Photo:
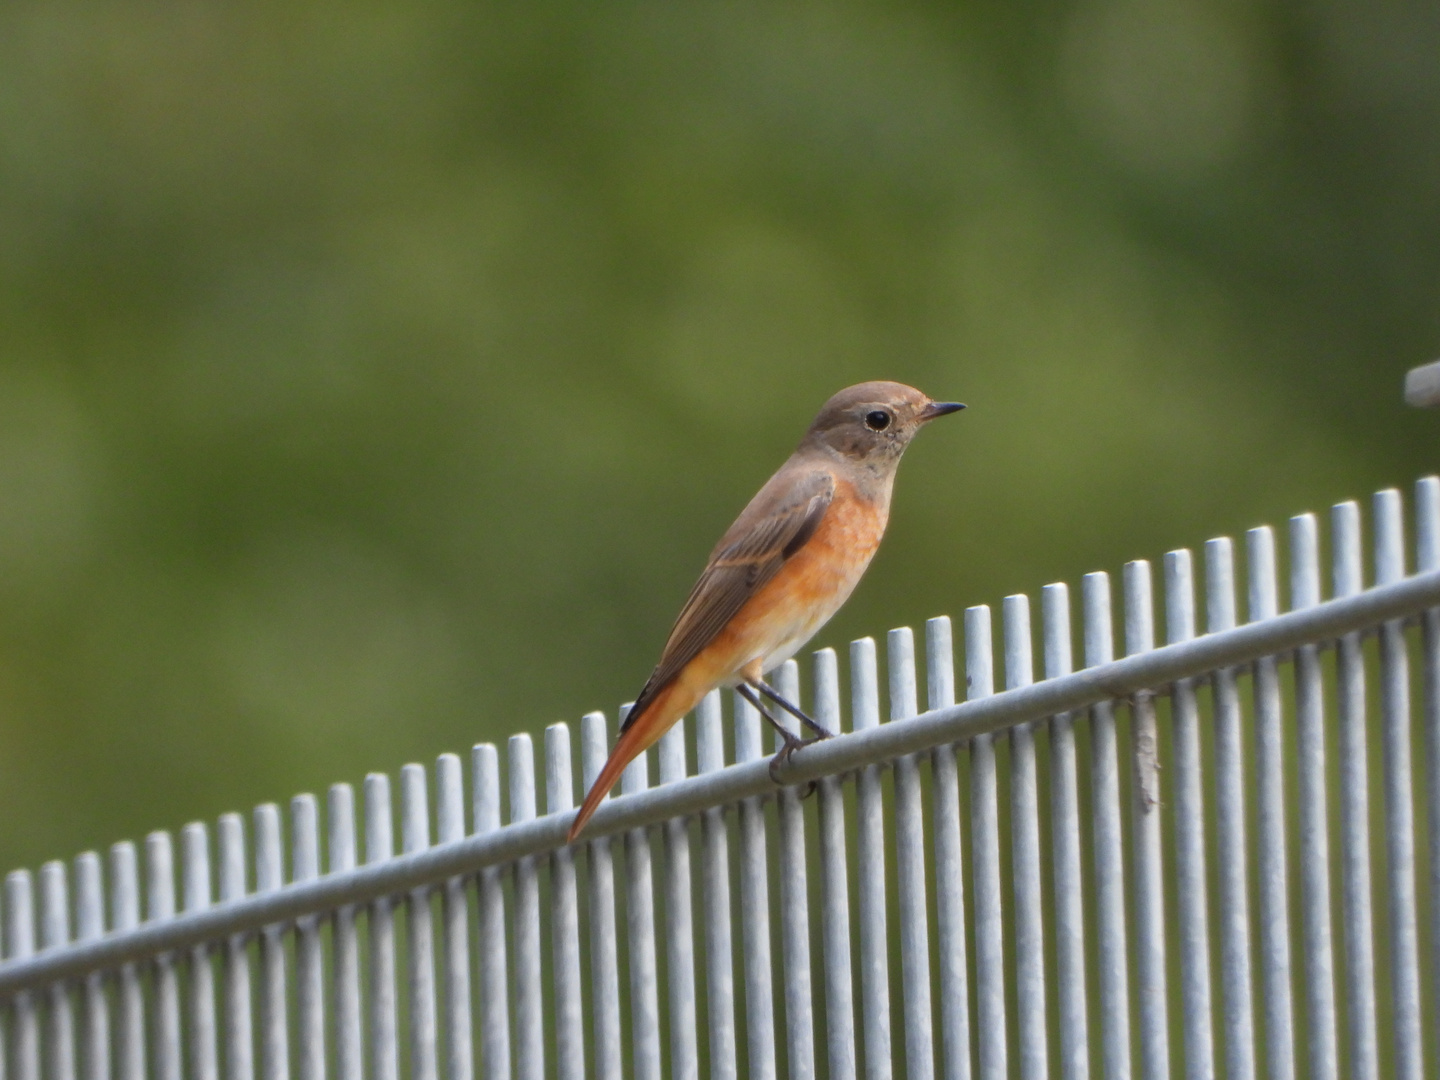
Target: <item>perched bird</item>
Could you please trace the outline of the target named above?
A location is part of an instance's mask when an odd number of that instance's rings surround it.
[[[572,843],[628,764],[718,686],[734,687],[776,728],[785,744],[772,763],[772,772],[801,745],[760,702],[757,693],[794,715],[821,738],[831,734],[765,683],[764,676],[795,654],[844,604],[868,566],[885,532],[895,472],[903,453],[922,425],[965,407],[958,403],[937,403],[919,391],[899,383],[879,381],[855,385],[836,394],[824,405],[794,453],[759,491],[716,546],[671,631],[660,660],[622,724],[615,747],[585,799],[568,833]]]

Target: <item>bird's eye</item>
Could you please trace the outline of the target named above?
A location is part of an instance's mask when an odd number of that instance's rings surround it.
[[[881,410],[875,410],[865,414],[864,421],[866,426],[875,431],[883,431],[891,424],[891,416],[888,412]]]

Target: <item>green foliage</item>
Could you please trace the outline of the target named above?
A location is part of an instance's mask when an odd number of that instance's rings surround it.
[[[835,388],[866,378],[898,378],[972,409],[924,434],[902,471],[890,539],[854,600],[816,644],[872,632],[1329,503],[1436,467],[1437,417],[1400,406],[1402,371],[1432,357],[1439,264],[1437,20],[1419,9],[1092,0],[1071,4],[157,4],[18,0],[0,10],[0,805],[3,864],[31,862],[572,717],[636,693],[708,548]]]

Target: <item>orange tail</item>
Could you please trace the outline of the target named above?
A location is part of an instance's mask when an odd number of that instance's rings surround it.
[[[672,684],[656,698],[643,715],[621,733],[604,767],[584,799],[579,812],[569,830],[567,842],[573,843],[605,797],[619,779],[624,770],[633,760],[657,741],[696,702],[690,702],[684,709],[675,710],[676,685]]]

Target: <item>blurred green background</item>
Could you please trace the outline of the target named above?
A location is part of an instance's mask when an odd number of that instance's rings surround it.
[[[122,3],[14,0],[0,8],[0,818],[0,865],[29,863],[541,726],[634,696],[710,546],[836,388],[868,378],[895,378],[973,407],[920,439],[903,467],[888,541],[853,601],[815,643],[830,644],[1187,544],[1412,479],[1440,464],[1440,416],[1402,408],[1401,376],[1440,348],[1440,8],[1417,4],[1083,0],[1071,3],[857,4]]]

